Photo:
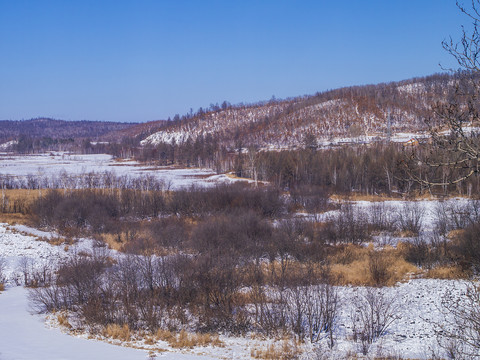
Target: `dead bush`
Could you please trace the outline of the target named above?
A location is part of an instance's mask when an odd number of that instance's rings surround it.
[[[390,276],[388,272],[388,265],[387,258],[382,252],[371,250],[368,254],[368,268],[372,281],[375,286],[382,286],[386,284]]]

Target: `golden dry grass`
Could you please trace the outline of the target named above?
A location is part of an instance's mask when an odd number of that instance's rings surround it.
[[[116,324],[108,324],[104,329],[102,333],[105,337],[112,338],[118,340],[124,341],[128,341],[130,340],[132,335],[130,330],[127,324],[121,325],[123,326]]]
[[[463,279],[468,278],[468,274],[465,274],[461,267],[453,265],[448,265],[444,266],[438,266],[428,270],[425,275],[426,278],[445,279],[445,280],[450,279]]]
[[[370,195],[351,193],[353,194],[347,195],[342,195],[334,194],[330,196],[330,199],[336,201],[344,201],[348,200],[353,201],[365,201],[374,202],[393,201],[397,201],[402,198],[401,197],[400,195],[396,196],[390,196],[385,194],[375,195]]]
[[[120,234],[103,233],[103,234],[97,236],[97,239],[102,241],[106,243],[111,249],[119,251],[121,250],[123,246],[126,241],[124,233]]]
[[[297,359],[301,354],[301,349],[295,341],[283,340],[281,344],[277,345],[275,344],[271,344],[265,348],[255,348],[251,350],[251,357],[256,359],[269,360],[290,360]]]
[[[38,190],[40,189],[33,189],[35,190],[27,189],[4,189],[6,190],[2,190],[2,194],[4,193],[7,198],[11,201],[23,199],[27,201],[27,202],[31,202],[38,198],[40,196],[46,195],[50,190],[46,189]],[[1,201],[1,196],[0,199]]]
[[[31,225],[29,222],[29,217],[19,212],[19,204],[22,209],[29,208],[33,202],[40,196],[47,194],[49,190],[45,190],[11,189],[0,190],[0,209],[4,208],[5,213],[0,211],[0,222],[12,224],[18,224]]]
[[[68,322],[68,318],[67,314],[63,313],[59,313],[58,315],[57,313],[57,320],[60,326],[64,327],[68,329],[71,329],[72,327],[69,321]]]
[[[5,289],[5,285],[2,283],[0,283],[0,292],[4,291]]]
[[[226,345],[220,340],[218,335],[206,333],[206,334],[187,333],[187,332],[183,330],[179,333],[175,333],[167,330],[163,330],[159,329],[155,334],[155,338],[166,342],[173,348],[192,348],[200,346],[207,346],[222,347]]]
[[[29,225],[29,217],[25,215],[17,213],[11,214],[13,213],[1,213],[0,211],[0,222],[5,223],[12,225],[20,224],[25,225]]]
[[[417,267],[406,261],[402,255],[400,250],[389,247],[381,250],[374,250],[372,244],[368,247],[362,247],[349,245],[336,254],[332,255],[329,260],[332,274],[338,285],[352,285],[363,286],[382,285],[393,286],[398,282],[406,279],[408,274],[415,273],[419,271]],[[381,271],[384,271],[384,277],[382,283],[378,283],[372,270],[372,254],[377,261]]]
[[[455,229],[448,232],[447,237],[450,240],[454,241],[459,239],[459,237],[466,231],[463,229]]]

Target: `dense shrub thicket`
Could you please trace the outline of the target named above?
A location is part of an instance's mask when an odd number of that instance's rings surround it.
[[[31,204],[27,212],[39,226],[54,228],[68,236],[88,235],[100,240],[92,253],[80,253],[55,268],[44,268],[41,274],[31,274],[25,265],[23,277],[26,283],[34,286],[33,299],[42,310],[64,309],[77,312],[85,325],[94,331],[113,324],[135,329],[159,330],[220,331],[236,334],[254,331],[273,336],[289,333],[314,342],[326,337],[334,344],[334,323],[340,307],[334,284],[349,284],[380,286],[394,283],[419,266],[426,270],[441,266],[457,267],[466,273],[480,264],[475,238],[479,222],[479,202],[473,200],[461,203],[445,201],[438,205],[434,232],[423,229],[424,210],[419,202],[405,202],[400,206],[391,207],[384,203],[373,203],[367,207],[355,206],[347,202],[335,206],[328,200],[328,193],[322,188],[305,186],[296,188],[289,197],[277,189],[236,184],[217,186],[213,188],[192,188],[175,192],[155,190],[145,191],[129,189],[51,190],[44,193]],[[374,341],[380,334],[359,328],[358,339],[367,343]],[[116,258],[111,258],[103,241],[107,239],[123,253]],[[401,236],[409,240],[394,248],[389,246],[389,239]],[[364,246],[374,238],[386,247],[382,250]],[[364,301],[383,301],[374,289]],[[330,215],[321,212],[336,208]],[[301,210],[304,216],[294,216]]]

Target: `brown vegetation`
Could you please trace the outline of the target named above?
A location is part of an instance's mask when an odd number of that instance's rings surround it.
[[[284,339],[279,345],[271,344],[267,348],[263,349],[253,348],[251,351],[251,355],[254,359],[269,360],[292,360],[297,359],[302,353],[298,344],[294,341],[289,341],[288,339]]]

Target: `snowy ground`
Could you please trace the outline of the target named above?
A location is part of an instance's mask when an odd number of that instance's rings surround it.
[[[368,355],[383,356],[401,355],[405,358],[424,359],[432,358],[432,353],[440,351],[435,331],[439,329],[438,324],[443,323],[445,314],[441,304],[443,297],[449,296],[456,300],[466,293],[467,283],[463,281],[451,280],[423,279],[414,279],[405,283],[401,283],[394,287],[381,289],[387,297],[394,298],[397,309],[394,313],[398,318],[392,324],[385,335],[371,345]],[[349,352],[361,353],[361,344],[349,340],[353,334],[351,317],[352,307],[358,297],[366,293],[366,288],[360,287],[340,287],[339,294],[342,302],[341,315],[337,323],[339,334],[338,341],[333,353],[342,354]]]
[[[94,340],[86,340],[84,336],[71,336],[64,334],[57,328],[50,328],[45,324],[44,317],[30,314],[27,302],[27,291],[14,283],[21,282],[18,266],[21,258],[28,258],[35,268],[71,255],[80,249],[91,247],[93,243],[88,240],[82,240],[76,245],[68,247],[51,245],[47,242],[38,240],[38,237],[56,236],[23,226],[9,227],[5,224],[0,224],[0,256],[7,260],[4,273],[9,279],[6,291],[0,294],[0,360],[27,359],[114,359],[146,359],[150,355],[145,351],[111,345]],[[444,295],[448,294],[455,299],[465,293],[466,285],[463,281],[420,279],[413,279],[408,282],[399,284],[395,287],[382,289],[386,296],[396,298],[396,310],[395,314],[398,318],[389,329],[386,334],[371,346],[370,355],[389,355],[400,354],[404,357],[424,359],[430,357],[433,351],[439,350],[435,334],[435,325],[442,321],[441,301]],[[186,354],[159,344],[168,351],[157,354],[158,359],[195,359],[201,354],[210,357],[199,357],[206,359],[230,359],[249,358],[251,347],[266,348],[268,341],[221,337],[225,344],[223,348],[197,348]],[[352,340],[352,306],[367,289],[359,287],[339,287],[338,291],[341,299],[341,311],[336,326],[336,344],[331,353],[332,359],[348,352],[360,352],[360,345]],[[314,347],[306,344],[305,360],[311,358]]]
[[[6,175],[26,178],[27,176],[45,177],[58,176],[64,172],[70,175],[75,174],[82,174],[91,172],[102,173],[106,171],[111,172],[118,176],[126,175],[133,178],[145,175],[151,175],[164,182],[169,188],[174,189],[189,187],[193,185],[202,186],[208,186],[217,183],[236,181],[235,180],[223,174],[218,175],[213,171],[209,169],[177,169],[166,167],[155,167],[143,166],[134,161],[128,161],[116,162],[111,155],[104,154],[78,155],[59,152],[54,153],[33,155],[20,155],[0,154],[0,175]]]

